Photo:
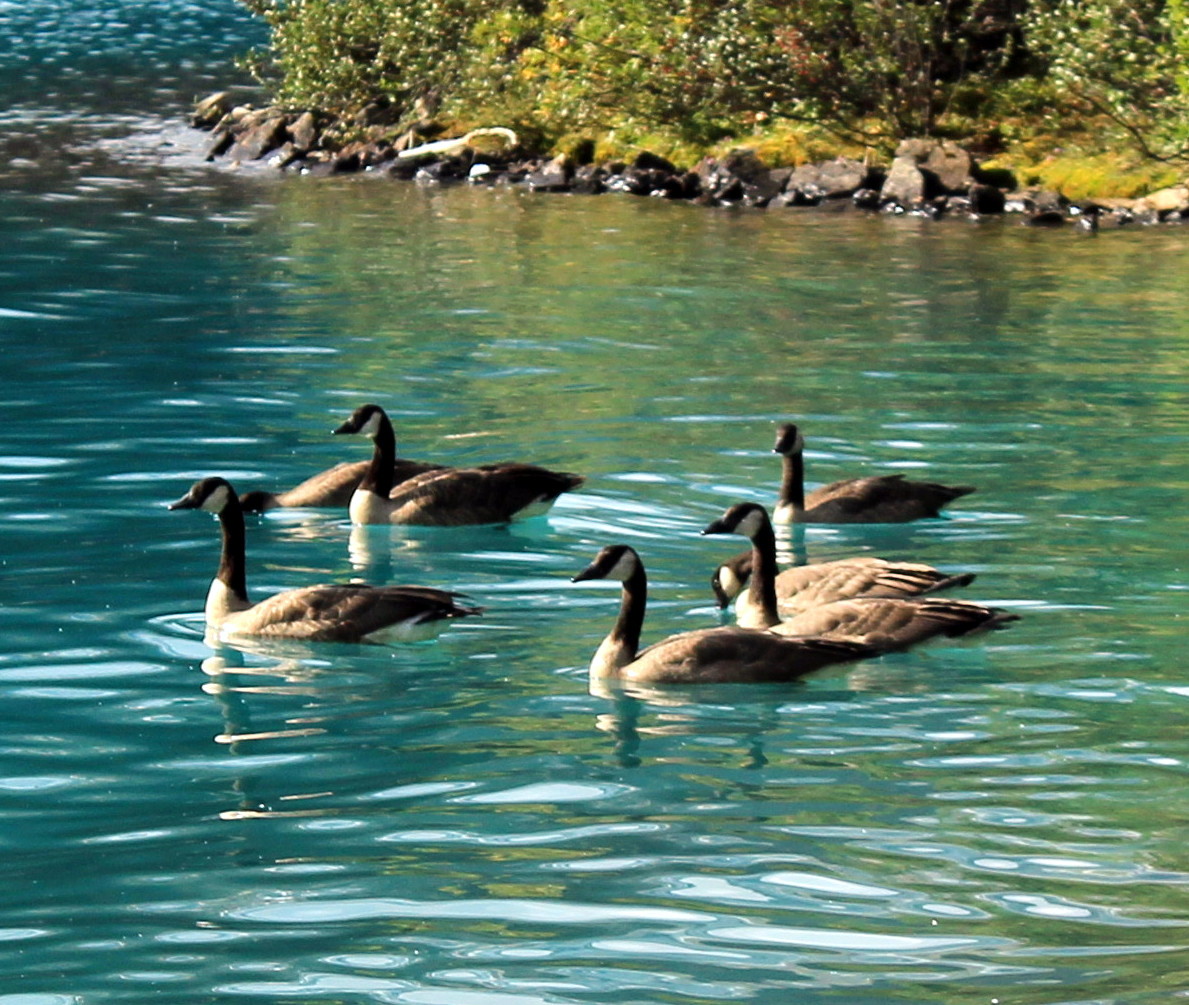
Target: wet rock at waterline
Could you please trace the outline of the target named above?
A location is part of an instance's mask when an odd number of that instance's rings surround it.
[[[590,144],[581,156],[536,157],[521,148],[513,132],[502,128],[478,129],[462,138],[426,141],[434,132],[424,125],[397,136],[375,109],[354,122],[369,138],[336,143],[329,129],[336,123],[320,121],[313,112],[235,106],[227,93],[218,92],[197,103],[190,124],[211,133],[206,159],[320,175],[368,171],[425,184],[460,183],[521,186],[536,192],[590,194],[609,192],[692,201],[702,205],[766,208],[772,211],[799,209],[909,213],[932,218],[1019,214],[1030,226],[1058,227],[1073,223],[1090,230],[1129,224],[1177,223],[1189,220],[1189,186],[1174,186],[1141,198],[1072,202],[1057,192],[1020,188],[1009,172],[983,170],[968,151],[949,141],[922,139],[903,140],[889,165],[842,158],[791,167],[765,165],[753,150],[739,149],[721,157],[705,158],[691,169],[683,169],[659,155],[644,151],[631,162],[590,163]]]

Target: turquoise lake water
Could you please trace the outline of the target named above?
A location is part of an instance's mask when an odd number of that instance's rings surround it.
[[[260,33],[232,4],[0,5],[0,66],[9,95],[0,145],[0,347],[0,687],[7,716],[0,747],[0,845],[8,879],[0,889],[0,1005],[231,1001],[488,1005],[775,1003],[1165,1003],[1189,997],[1186,597],[1189,230],[1034,232],[1011,220],[982,223],[720,211],[654,201],[425,188],[372,177],[314,180],[201,165],[181,121],[191,97],[237,76],[230,59]],[[733,501],[776,498],[775,422],[803,425],[810,483],[881,470],[979,486],[943,520],[901,526],[809,528],[798,547],[813,560],[863,552],[979,573],[965,595],[1021,614],[1010,631],[825,671],[793,687],[722,687],[616,696],[590,692],[584,667],[618,609],[613,585],[569,583],[606,542],[635,545],[651,574],[646,639],[717,622],[708,575],[738,544],[697,533]],[[281,488],[369,448],[329,431],[367,399],[389,408],[404,455],[456,464],[518,458],[585,473],[589,482],[543,518],[505,528],[352,530],[342,511],[284,511],[248,521],[249,588],[255,593],[353,577],[459,588],[488,609],[428,644],[214,652],[202,643],[202,599],[217,562],[218,528],[208,515],[165,510],[197,477],[221,473],[241,488]]]

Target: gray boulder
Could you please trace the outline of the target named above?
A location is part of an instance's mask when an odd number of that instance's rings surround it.
[[[868,186],[869,167],[861,162],[843,157],[830,161],[801,165],[792,172],[785,186],[786,195],[794,198],[785,200],[793,204],[811,204],[829,199],[850,198],[860,189]]]
[[[897,156],[893,161],[891,167],[880,191],[881,202],[895,204],[905,208],[920,204],[931,197],[930,186],[915,157],[909,156]]]
[[[950,141],[941,141],[932,145],[927,155],[920,165],[923,170],[932,174],[947,194],[966,193],[974,182],[975,165],[972,157],[967,151]]]
[[[230,112],[233,106],[233,102],[229,92],[221,91],[212,94],[198,102],[191,117],[191,125],[196,128],[212,128]]]
[[[235,141],[229,152],[229,157],[236,161],[258,160],[284,142],[287,121],[286,116],[271,109],[263,109],[246,114],[235,126]]]
[[[893,202],[905,208],[914,208],[946,195],[965,194],[975,182],[976,167],[970,154],[957,145],[945,140],[909,139],[901,142],[897,149],[892,165],[881,191],[884,202]]]
[[[288,126],[288,133],[294,150],[300,153],[305,153],[313,149],[318,137],[318,132],[315,116],[311,111],[305,111]]]

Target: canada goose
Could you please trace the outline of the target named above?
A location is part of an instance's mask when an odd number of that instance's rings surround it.
[[[246,512],[258,513],[282,507],[347,508],[351,498],[371,462],[365,461],[341,463],[310,477],[291,489],[276,494],[261,490],[252,490],[240,496],[241,508]],[[439,465],[397,458],[394,463],[393,484],[397,485],[418,474],[440,469]]]
[[[838,600],[860,597],[889,597],[907,599],[967,585],[975,580],[975,573],[949,575],[927,564],[891,561],[871,556],[854,556],[846,558],[785,569],[777,575],[775,582],[778,611],[781,617],[787,618],[805,609]],[[735,601],[737,618],[741,618],[747,602],[744,588],[750,580],[753,562],[752,551],[746,551],[722,563],[711,576],[711,586],[720,609]]]
[[[879,648],[854,641],[790,637],[767,632],[727,626],[681,632],[638,652],[647,599],[647,580],[643,565],[636,551],[626,544],[604,547],[589,566],[571,578],[573,582],[610,578],[622,582],[622,599],[617,622],[596,651],[589,668],[592,676],[633,682],[663,684],[729,682],[779,682],[792,680],[828,665],[878,655]]]
[[[874,476],[838,481],[814,490],[806,497],[804,493],[803,438],[796,425],[788,423],[779,426],[773,451],[782,455],[783,474],[778,504],[772,516],[777,523],[899,523],[940,516],[940,509],[955,499],[976,491],[973,486],[946,486],[938,483],[911,481],[900,475]]]
[[[217,514],[221,525],[222,545],[220,565],[206,597],[205,613],[208,630],[222,640],[237,636],[256,636],[321,641],[364,642],[409,641],[431,637],[441,631],[449,619],[482,613],[480,608],[460,605],[451,593],[437,589],[408,586],[375,587],[363,584],[319,585],[285,591],[254,604],[248,599],[245,570],[245,526],[240,502],[232,486],[222,477],[210,477],[197,481],[183,497],[170,505],[169,509],[202,509]]]
[[[505,463],[466,468],[445,468],[420,474],[392,489],[391,472],[395,455],[395,435],[390,421],[381,406],[369,403],[355,410],[350,418],[333,431],[337,434],[365,434],[374,440],[374,452],[361,482],[348,504],[352,521],[357,524],[467,525],[505,522],[546,512],[561,494],[580,486],[584,480],[581,476],[520,463]]]
[[[775,536],[765,508],[755,503],[743,503],[732,506],[703,530],[703,534],[739,533],[752,541],[752,576],[743,603],[739,608],[739,625],[749,629],[762,629],[787,635],[858,639],[883,650],[904,648],[936,635],[953,637],[999,628],[1019,616],[971,602],[940,598],[912,599],[867,596],[840,600],[809,608],[782,622],[779,616],[775,584]]]

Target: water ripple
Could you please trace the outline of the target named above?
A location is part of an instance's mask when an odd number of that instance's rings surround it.
[[[328,922],[408,918],[496,919],[508,922],[560,924],[613,924],[628,921],[685,924],[708,920],[708,916],[700,913],[639,905],[615,905],[564,903],[518,899],[459,900],[436,902],[423,902],[392,898],[365,898],[352,900],[274,903],[261,906],[235,909],[228,912],[229,917],[252,922],[272,924],[319,924]]]

